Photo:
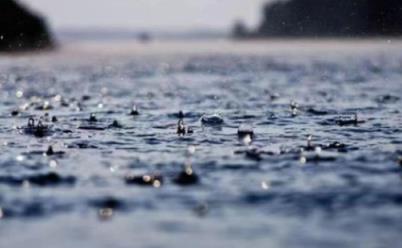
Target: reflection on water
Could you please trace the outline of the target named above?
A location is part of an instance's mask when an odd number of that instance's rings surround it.
[[[269,43],[189,43],[111,46],[118,43],[69,46],[56,53],[0,58],[1,91],[0,120],[0,223],[1,247],[25,247],[28,241],[42,246],[73,247],[79,239],[82,247],[108,247],[112,244],[127,247],[137,244],[144,247],[182,247],[190,241],[193,247],[300,246],[318,247],[327,246],[349,247],[391,245],[401,240],[402,218],[401,144],[402,46],[397,42],[321,41],[310,44],[305,41],[283,43],[278,41]]]

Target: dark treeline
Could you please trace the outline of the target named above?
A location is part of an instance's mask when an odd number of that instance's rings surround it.
[[[21,51],[48,48],[53,46],[53,42],[51,36],[43,19],[40,17],[32,13],[16,1],[12,0],[0,0],[0,51]]]
[[[266,5],[263,12],[263,20],[257,30],[252,31],[248,31],[240,22],[235,25],[234,34],[237,37],[325,37],[353,37],[376,36],[397,36],[402,34],[402,0],[292,0],[272,3]]]

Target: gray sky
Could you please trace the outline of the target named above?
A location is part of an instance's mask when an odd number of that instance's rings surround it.
[[[270,0],[20,0],[47,17],[53,28],[57,29],[66,28],[85,28],[89,27],[104,28],[116,28],[114,27],[133,29],[138,28],[172,30],[187,30],[193,28],[213,27],[219,29],[227,28],[231,26],[234,20],[240,18],[246,21],[247,25],[254,25],[259,22],[261,10],[260,6]]]

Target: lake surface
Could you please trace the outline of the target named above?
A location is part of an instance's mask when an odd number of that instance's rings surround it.
[[[236,42],[222,41],[149,43],[111,42],[92,42],[68,44],[51,53],[0,56],[0,247],[218,247],[395,247],[402,242],[402,169],[398,161],[402,155],[402,42],[397,40],[349,41],[277,41],[267,42]],[[184,124],[184,134],[177,134],[180,118]],[[36,123],[27,125],[31,117]]]

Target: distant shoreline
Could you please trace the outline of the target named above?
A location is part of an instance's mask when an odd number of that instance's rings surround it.
[[[0,60],[4,58],[36,56],[34,57],[46,57],[53,61],[61,60],[71,58],[75,60],[84,60],[95,57],[102,59],[107,59],[111,57],[131,58],[142,57],[155,57],[164,56],[168,58],[180,56],[186,57],[191,56],[230,55],[237,56],[271,56],[302,55],[311,56],[314,54],[318,56],[329,55],[359,55],[373,50],[383,53],[402,53],[402,37],[389,39],[380,38],[372,39],[361,39],[357,38],[349,39],[282,39],[278,38],[274,39],[248,39],[244,40],[230,39],[193,40],[155,40],[145,43],[135,39],[129,40],[125,39],[119,40],[75,40],[59,41],[57,49],[49,50],[18,52],[12,53],[8,52],[4,53],[0,52]]]
[[[398,54],[402,52],[402,38],[393,40],[385,39],[304,39],[277,39],[265,40],[261,39],[257,40],[233,40],[229,39],[213,40],[194,40],[190,41],[186,40],[154,41],[147,43],[143,43],[136,40],[92,41],[69,41],[65,42],[61,41],[58,49],[53,51],[44,51],[37,53],[8,53],[4,54],[0,53],[0,59],[10,57],[22,57],[34,55],[40,57],[48,57],[50,63],[63,59],[86,60],[92,58],[107,59],[111,58],[134,59],[140,57],[158,57],[162,56],[167,58],[199,56],[232,55],[230,56],[269,56],[280,57],[289,55],[302,56],[324,56],[328,55],[341,56],[350,56],[361,55],[374,50],[380,53],[393,53]]]

